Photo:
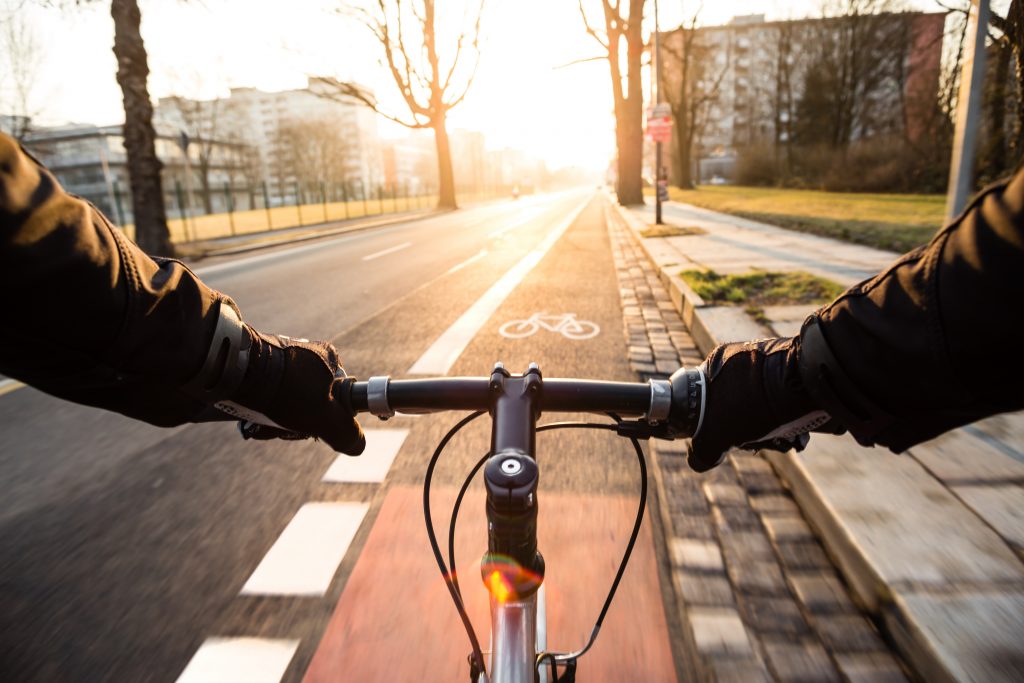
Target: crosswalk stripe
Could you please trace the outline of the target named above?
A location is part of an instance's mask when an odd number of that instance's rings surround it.
[[[299,645],[299,640],[284,640],[242,637],[238,638],[209,638],[200,647],[178,679],[176,683],[225,683],[229,682],[248,683],[277,683],[282,677]]]
[[[369,505],[362,503],[341,503],[313,502],[302,506],[269,550],[241,590],[242,595],[321,596],[325,594],[337,568],[343,558],[367,511]]]
[[[340,454],[323,477],[324,482],[335,482],[368,483],[383,482],[396,456],[409,433],[409,429],[388,429],[384,430],[365,430],[366,448],[362,455],[355,457]]]

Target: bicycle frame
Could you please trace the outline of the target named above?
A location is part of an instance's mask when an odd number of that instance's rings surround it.
[[[537,422],[542,411],[614,413],[642,419],[617,423],[608,427],[634,439],[655,436],[665,438],[696,433],[703,410],[703,375],[700,370],[680,370],[669,380],[652,380],[645,384],[583,380],[543,379],[535,363],[522,376],[513,376],[498,362],[489,378],[442,378],[431,380],[397,380],[381,377],[353,383],[350,402],[356,411],[367,411],[385,419],[399,410],[406,412],[429,412],[443,410],[489,411],[492,423],[491,446],[483,475],[487,495],[488,549],[481,562],[481,576],[490,596],[491,634],[489,661],[476,683],[525,683],[538,680],[538,655],[546,652],[546,614],[543,586],[545,563],[537,546],[538,476],[536,457]],[[573,655],[558,656],[561,663],[583,654],[597,635],[596,627],[587,646]],[[461,601],[452,580],[444,577],[461,613]],[[541,666],[539,680],[546,681],[546,670]],[[642,501],[636,522],[638,530],[643,508]],[[620,578],[626,562],[622,563],[615,582]],[[670,412],[675,429],[669,429]]]

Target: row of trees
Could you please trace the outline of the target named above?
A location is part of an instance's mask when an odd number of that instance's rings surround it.
[[[408,116],[384,110],[373,95],[358,85],[325,80],[324,97],[355,98],[381,114],[410,128],[432,128],[436,142],[440,207],[456,207],[455,184],[446,125],[449,111],[463,101],[471,86],[479,59],[479,39],[483,1],[471,0],[476,10],[462,13],[464,27],[443,45],[438,23],[438,10],[435,0],[411,3],[400,0],[373,0],[368,7],[342,7],[365,25],[380,43],[384,60],[408,110]],[[172,255],[161,177],[162,165],[156,153],[153,106],[148,90],[149,62],[140,29],[141,15],[138,0],[110,0],[110,10],[114,25],[114,52],[117,63],[116,79],[121,89],[125,114],[124,139],[138,245],[151,254]],[[278,162],[283,166],[292,164],[301,182],[308,175],[323,173],[329,178],[345,153],[340,137],[310,123],[297,123],[282,130],[282,146],[295,145]],[[38,52],[23,45],[29,33],[13,18],[4,22],[4,38],[12,58],[4,76],[13,83],[4,85],[22,100],[17,110],[27,110],[17,121],[29,121],[27,89],[35,75],[27,58],[38,59]],[[213,189],[209,184],[215,136],[208,134],[194,136],[199,146],[197,169],[207,210]],[[187,110],[182,112],[196,123],[217,116],[216,111]],[[68,6],[85,4],[94,0],[64,0]],[[216,103],[193,103],[193,107],[217,107]],[[454,12],[443,17],[449,25]],[[49,0],[38,0],[45,5],[55,4]]]
[[[831,189],[942,191],[945,187],[966,25],[966,4],[931,15],[901,12],[902,5],[892,0],[837,0],[824,3],[820,20],[775,23],[761,29],[761,46],[771,57],[770,64],[760,63],[744,103],[734,92],[722,93],[722,78],[737,65],[712,58],[722,56],[721,35],[699,28],[697,15],[665,39],[662,89],[672,109],[676,127],[673,179],[680,187],[692,187],[693,157],[701,151],[712,113],[723,102],[752,121],[768,122],[763,131],[754,130],[732,142],[739,148],[738,180],[762,184],[823,185]],[[990,65],[986,101],[985,140],[978,166],[983,180],[1009,173],[1022,157],[1021,135],[1024,130],[1022,41],[1021,0],[1012,0],[1005,16],[994,12],[990,28]],[[938,59],[927,61],[946,45],[941,70]]]
[[[823,0],[820,21],[774,23],[771,50],[773,65],[752,76],[756,82],[739,111],[752,121],[769,121],[768,134],[757,130],[734,142],[741,146],[740,172],[747,181],[775,184],[828,184],[836,189],[943,190],[945,183],[966,31],[967,0],[946,7],[938,20],[907,12],[899,0]],[[600,15],[578,0],[585,30],[598,42],[609,65],[616,122],[618,200],[625,204],[642,202],[643,102],[641,71],[650,44],[643,31],[645,0],[600,0]],[[680,187],[692,187],[694,163],[713,112],[723,99],[722,81],[732,64],[717,59],[721,45],[708,44],[697,13],[663,42],[661,93],[671,109],[675,124],[672,177]],[[986,89],[985,143],[978,162],[981,180],[1005,175],[1024,159],[1024,0],[1011,0],[1004,13],[992,12],[989,35],[990,68]],[[919,55],[940,48],[943,40],[955,49],[944,56],[942,73],[926,73],[931,66],[917,62]],[[929,21],[940,24],[938,31],[929,31]],[[951,26],[951,34],[944,33],[940,25]]]

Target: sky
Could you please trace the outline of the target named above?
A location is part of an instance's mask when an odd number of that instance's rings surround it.
[[[227,95],[229,87],[248,86],[271,90],[305,87],[307,75],[327,75],[369,84],[388,110],[403,113],[395,85],[378,62],[382,50],[365,28],[336,11],[343,3],[326,0],[140,0],[143,36],[149,57],[151,97],[174,95],[203,98]],[[449,128],[483,131],[489,148],[515,147],[546,161],[551,169],[572,165],[605,169],[614,147],[611,89],[607,62],[599,60],[563,65],[601,55],[601,48],[584,31],[576,0],[488,0],[484,10],[479,72],[466,99],[450,113]],[[45,125],[69,122],[108,124],[123,121],[120,91],[115,79],[116,63],[112,54],[113,28],[108,2],[100,1],[63,9],[36,0],[0,0],[0,22],[17,13],[42,49],[37,82],[32,94],[36,120]],[[699,11],[701,24],[723,24],[736,14],[765,13],[772,19],[814,14],[815,0],[778,3],[738,0],[705,4]],[[691,17],[698,3],[661,0],[659,11],[662,30]],[[405,130],[382,120],[378,129],[384,137],[401,137]],[[584,0],[595,20],[600,21],[600,3]],[[4,57],[0,53],[0,79]]]

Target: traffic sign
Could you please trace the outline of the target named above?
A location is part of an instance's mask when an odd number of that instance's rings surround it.
[[[672,122],[671,117],[653,117],[648,119],[647,124],[647,137],[654,142],[671,142]]]

